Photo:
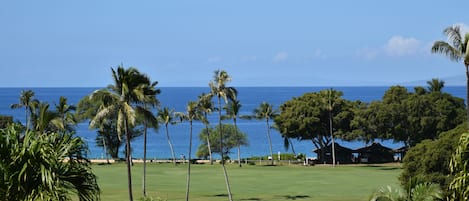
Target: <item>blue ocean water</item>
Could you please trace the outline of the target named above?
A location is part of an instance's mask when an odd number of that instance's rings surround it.
[[[25,114],[24,109],[10,109],[11,104],[18,103],[21,91],[30,89],[34,91],[37,99],[50,103],[52,108],[59,100],[60,96],[68,97],[69,104],[76,105],[80,99],[99,88],[0,88],[0,115],[12,115],[15,120],[25,122]],[[271,103],[277,108],[282,103],[294,97],[300,96],[308,92],[316,92],[331,87],[238,87],[238,98],[242,104],[240,115],[250,115],[257,106],[264,101]],[[268,155],[269,151],[266,133],[266,121],[254,120],[240,120],[237,121],[239,128],[248,135],[249,146],[241,147],[241,157],[261,156]],[[161,93],[158,97],[162,105],[183,112],[187,103],[191,100],[195,101],[200,94],[209,92],[209,87],[161,87]],[[148,136],[147,155],[149,159],[157,159],[170,158],[170,151],[163,127],[158,130],[149,130]],[[360,100],[364,102],[369,102],[381,99],[388,87],[334,87],[334,89],[344,92],[343,98],[350,100]],[[175,150],[176,156],[183,154],[187,156],[189,128],[188,122],[169,126],[169,131]],[[83,137],[87,141],[89,148],[88,157],[93,158],[105,158],[105,151],[95,144],[96,131],[88,129],[88,121],[79,123],[76,129],[76,135]],[[317,156],[311,151],[315,149],[311,141],[299,141],[293,140],[294,147],[296,153],[303,153],[310,157]],[[293,152],[290,150],[286,151],[283,146],[283,141],[278,131],[272,129],[271,134],[274,153]],[[143,136],[132,142],[132,157],[137,158],[143,158]],[[199,143],[198,134],[204,126],[201,122],[194,122],[194,133],[192,154],[196,152]],[[465,87],[458,87],[445,87],[444,91],[461,98],[465,98]],[[347,142],[338,140],[341,145],[354,149],[367,145],[359,141]],[[404,144],[390,141],[377,141],[390,148],[399,148]],[[217,122],[217,116],[211,116],[210,121],[214,126]],[[230,157],[236,158],[236,152],[234,148]],[[412,86],[408,89],[412,92]],[[123,157],[122,151],[119,156]],[[225,123],[232,123],[231,120]]]

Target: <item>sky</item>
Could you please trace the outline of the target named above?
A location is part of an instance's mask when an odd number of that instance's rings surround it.
[[[441,55],[431,54],[430,48],[435,40],[447,40],[442,31],[448,26],[460,25],[464,31],[469,31],[469,1],[420,1],[332,0],[326,1],[304,0],[287,1],[271,0],[241,0],[231,1],[209,0],[142,0],[138,1],[104,0],[96,1],[92,0],[70,1],[55,0],[34,1],[0,1],[0,87],[102,87],[112,84],[111,69],[121,65],[125,67],[135,67],[163,87],[178,86],[207,86],[216,69],[226,70],[232,77],[232,86],[386,86],[424,81],[436,78],[446,80],[448,84],[464,85],[465,70],[462,62],[456,63]]]

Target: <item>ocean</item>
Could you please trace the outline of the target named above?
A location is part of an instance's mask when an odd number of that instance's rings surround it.
[[[13,116],[15,120],[25,123],[25,114],[24,109],[10,109],[10,105],[18,102],[22,90],[33,90],[37,99],[51,104],[51,109],[58,102],[60,96],[68,97],[68,104],[76,105],[79,100],[99,88],[0,88],[0,115],[6,115]],[[239,115],[251,115],[255,108],[264,101],[271,103],[276,108],[284,102],[308,92],[316,92],[324,89],[328,89],[332,87],[237,87],[239,100],[242,105]],[[249,146],[241,147],[241,158],[270,155],[266,133],[266,123],[262,120],[246,120],[238,119],[238,127],[248,136]],[[209,87],[161,87],[161,93],[158,97],[162,107],[173,108],[177,111],[184,112],[186,105],[189,101],[195,101],[200,94],[209,92]],[[148,134],[147,155],[148,159],[166,159],[171,157],[169,146],[167,142],[163,124],[158,131],[150,129]],[[381,99],[388,87],[334,87],[332,88],[343,92],[343,98],[352,101],[358,100],[368,102]],[[187,156],[189,143],[188,139],[189,131],[189,126],[187,122],[169,126],[169,132],[176,156],[183,154]],[[88,121],[77,124],[76,135],[82,137],[88,143],[89,149],[88,158],[106,158],[104,149],[95,145],[96,130],[88,129]],[[293,145],[296,153],[302,153],[309,157],[316,157],[315,153],[311,151],[315,149],[311,141],[301,141],[293,140]],[[285,150],[282,139],[278,131],[272,129],[271,134],[274,153],[292,153],[292,150]],[[137,158],[143,158],[143,136],[132,141],[132,157]],[[200,122],[193,122],[193,159],[199,145],[198,135],[205,126]],[[459,86],[449,86],[444,88],[444,91],[461,98],[465,98],[465,87]],[[349,142],[337,140],[340,145],[353,149],[355,149],[368,145],[360,141]],[[396,143],[390,140],[385,141],[377,140],[388,148],[400,148],[404,143]],[[217,115],[212,115],[209,120],[213,126],[217,124]],[[237,150],[233,148],[230,158],[237,158]],[[123,151],[118,156],[124,157]],[[409,87],[409,91],[413,91],[413,87]],[[215,158],[220,156],[214,154]],[[226,121],[227,124],[233,121]]]

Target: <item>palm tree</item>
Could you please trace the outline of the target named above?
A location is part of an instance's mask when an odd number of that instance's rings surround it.
[[[335,152],[335,145],[333,133],[333,112],[336,101],[341,95],[341,94],[337,92],[332,89],[328,89],[330,90],[321,91],[323,98],[323,104],[324,104],[326,109],[327,109],[329,121],[329,133],[331,138],[332,158],[332,163],[334,167],[336,165]]]
[[[22,90],[19,103],[13,104],[10,107],[13,109],[21,108],[24,107],[25,109],[25,117],[26,129],[29,130],[30,124],[31,109],[31,105],[38,101],[35,99],[33,99],[33,98],[35,94],[32,90],[25,90],[27,91]]]
[[[278,115],[278,111],[277,111],[273,109],[273,105],[266,102],[264,102],[260,104],[258,108],[254,109],[253,114],[254,112],[254,118],[261,120],[265,120],[266,121],[267,129],[267,136],[269,144],[270,153],[271,161],[271,165],[275,164],[274,163],[273,156],[272,144],[270,134],[270,128],[269,121],[274,118]]]
[[[237,123],[237,119],[239,112],[239,111],[242,106],[239,101],[240,100],[234,99],[232,101],[231,99],[225,107],[227,118],[233,119],[233,121],[235,128],[236,132],[238,130]],[[241,144],[238,143],[238,163],[239,167],[241,167],[240,152],[240,148]]]
[[[227,87],[226,84],[227,82],[231,81],[231,78],[226,71],[222,70],[216,70],[214,73],[213,80],[208,84],[211,90],[211,94],[217,98],[218,104],[219,121],[220,133],[220,150],[223,150],[222,119],[221,108],[221,99],[223,98],[227,104],[228,100],[226,99],[234,99],[238,93],[234,87]],[[228,175],[226,171],[223,151],[221,151],[221,161],[222,167],[224,174],[229,200],[232,201],[232,197],[229,180]]]
[[[194,120],[198,120],[202,118],[203,116],[201,112],[197,107],[199,103],[192,101],[190,101],[187,106],[186,109],[186,113],[176,113],[176,117],[177,115],[181,120],[182,121],[189,121],[190,127],[189,137],[189,141],[188,162],[189,160],[188,166],[186,184],[186,201],[190,200],[189,199],[190,184],[191,168],[191,164],[192,144],[192,140],[193,122]]]
[[[81,138],[75,137],[69,133],[60,133],[52,132],[46,135],[33,130],[27,131],[21,140],[15,137],[21,134],[22,130],[19,125],[11,125],[9,128],[0,130],[0,164],[2,175],[0,179],[0,200],[72,200],[72,194],[76,194],[77,200],[86,201],[99,200],[100,190],[95,176],[91,170],[91,163],[82,155],[86,150],[86,144]]]
[[[451,183],[449,188],[451,200],[469,200],[469,175],[468,171],[469,153],[469,133],[465,133],[461,135],[458,146],[455,151],[450,162],[450,168],[451,172],[454,177]]]
[[[153,108],[159,105],[159,101],[156,97],[157,94],[160,94],[161,90],[155,88],[158,82],[151,82],[147,76],[144,76],[144,82],[141,86],[143,89],[143,94],[139,94],[139,100],[137,101],[139,104],[143,104],[143,110],[139,112],[139,119],[143,120],[144,130],[144,141],[143,164],[143,187],[142,191],[144,197],[146,197],[146,169],[147,147],[147,134],[148,126],[158,130],[158,123],[155,115],[151,112],[149,107]]]
[[[165,127],[167,140],[170,147],[171,154],[172,156],[173,164],[176,165],[175,152],[174,154],[173,146],[170,139],[168,125],[171,124],[175,124],[174,117],[174,110],[166,107],[162,108],[164,109],[158,111],[157,117],[158,121],[164,123]]]
[[[71,132],[75,129],[71,126],[77,124],[77,121],[73,112],[76,111],[76,107],[73,105],[69,105],[67,102],[67,98],[61,96],[59,102],[59,104],[56,104],[56,111],[61,121],[62,126],[63,124],[63,129],[60,130],[63,132]]]
[[[387,188],[382,188],[371,196],[370,201],[420,201],[424,200],[426,201],[441,200],[443,197],[443,193],[439,186],[440,185],[429,183],[421,183],[412,188],[407,194],[398,189],[394,189],[388,185]]]
[[[210,141],[210,133],[208,128],[209,128],[208,114],[212,113],[215,110],[214,105],[212,101],[213,96],[212,94],[208,94],[202,93],[199,97],[197,109],[198,108],[203,114],[202,122],[204,123],[206,129],[207,135],[206,142],[207,140],[207,146],[209,154],[210,164],[213,165],[213,161],[211,148]]]
[[[431,81],[427,81],[428,86],[428,90],[431,92],[441,92],[444,87],[445,83],[443,80],[440,80],[436,78],[433,78]]]
[[[132,67],[126,69],[121,65],[117,67],[117,71],[111,68],[114,82],[114,85],[109,85],[107,89],[103,89],[96,91],[92,94],[92,98],[100,99],[109,104],[102,108],[90,122],[90,127],[96,127],[104,118],[112,118],[117,112],[117,132],[119,137],[124,134],[126,139],[126,154],[127,172],[128,180],[129,200],[133,201],[131,167],[131,146],[130,141],[132,137],[131,127],[135,126],[136,122],[137,112],[142,113],[143,111],[150,112],[138,105],[134,105],[131,103],[143,102],[142,97],[145,92],[146,76],[142,74],[136,69]]]
[[[55,111],[50,111],[49,109],[50,105],[48,103],[44,102],[35,102],[35,103],[31,105],[32,112],[31,119],[33,127],[33,131],[34,130],[40,133],[45,133],[56,132],[61,130],[65,130],[65,127],[59,115],[60,114]]]
[[[466,72],[466,97],[467,117],[467,121],[469,126],[469,48],[468,44],[469,38],[469,32],[463,35],[459,26],[454,25],[446,28],[443,33],[448,37],[449,43],[445,41],[435,41],[431,49],[431,52],[434,53],[442,54],[448,57],[452,61],[458,62],[463,60],[465,66]]]

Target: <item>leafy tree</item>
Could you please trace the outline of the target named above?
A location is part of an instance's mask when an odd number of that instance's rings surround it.
[[[219,136],[220,132],[219,133],[220,127],[218,126],[209,128],[211,134],[210,137],[210,141],[212,142],[211,146],[213,153],[217,153],[224,156],[228,155],[233,148],[238,147],[238,145],[245,146],[249,145],[247,135],[241,131],[233,125],[229,124],[222,124],[222,128],[224,137],[223,146],[220,146],[221,141]],[[207,158],[209,154],[208,153],[207,145],[205,140],[207,136],[207,132],[204,128],[199,134],[199,138],[202,142],[199,146],[196,155],[201,158]],[[223,147],[223,151],[220,150],[220,147]]]
[[[436,139],[439,133],[452,129],[461,123],[464,118],[464,105],[463,100],[439,91],[428,92],[420,87],[415,88],[415,93],[409,92],[406,87],[398,86],[394,86],[386,91],[382,101],[376,101],[364,107],[364,110],[357,112],[354,121],[352,121],[352,127],[362,132],[367,132],[374,138],[391,139],[402,142],[409,146],[413,146],[425,139]]]
[[[46,134],[40,133],[36,131],[28,131],[24,133],[24,137],[20,139],[16,136],[21,135],[22,129],[19,125],[11,125],[10,127],[0,130],[0,170],[3,174],[0,178],[0,200],[10,201],[21,200],[77,200],[75,199],[86,201],[99,200],[100,190],[95,176],[92,172],[90,162],[86,159],[84,154],[87,150],[86,143],[80,138],[68,133],[59,133],[53,132]]]
[[[280,114],[274,120],[281,134],[289,138],[295,138],[299,140],[311,140],[313,144],[316,148],[321,150],[328,145],[331,141],[330,131],[329,112],[324,102],[325,98],[327,101],[327,93],[322,92],[314,92],[312,93],[307,93],[302,96],[294,98],[284,103],[280,107]],[[338,98],[336,103],[333,108],[332,113],[336,114],[332,120],[334,125],[333,130],[333,136],[345,136],[351,128],[350,126],[353,118],[353,108],[350,102],[340,98]],[[318,156],[319,161],[323,161],[325,157],[324,153],[320,153]]]
[[[466,98],[467,114],[466,119],[469,125],[469,48],[468,44],[469,38],[469,33],[462,33],[459,26],[451,26],[446,28],[443,32],[448,38],[448,42],[444,41],[435,41],[431,49],[431,52],[434,53],[442,54],[448,57],[452,61],[458,62],[462,60],[465,66],[466,74],[466,81],[467,85],[466,92]]]
[[[164,107],[164,108],[158,111],[157,117],[158,121],[164,124],[165,125],[166,137],[170,148],[173,164],[176,165],[176,160],[174,150],[171,141],[169,133],[168,125],[171,124],[175,124],[176,122],[174,119],[174,115],[175,113],[173,109],[170,109],[166,107]]]
[[[207,136],[206,140],[209,156],[210,164],[213,165],[213,160],[210,142],[210,138],[209,127],[208,115],[215,111],[215,107],[213,102],[212,100],[213,96],[210,92],[209,94],[202,93],[199,97],[198,101],[198,105],[197,107],[203,114],[203,116],[202,121],[205,126],[207,133],[206,137]]]
[[[221,109],[222,109],[221,102],[222,97],[227,104],[227,99],[234,99],[237,95],[237,91],[234,87],[230,87],[226,86],[226,83],[230,82],[231,78],[227,72],[223,70],[216,70],[214,73],[213,80],[209,82],[209,85],[212,95],[217,98],[219,118],[219,125],[220,129],[219,132],[220,141],[219,145],[222,146],[224,145],[223,140],[223,127],[221,126],[222,122],[222,118]],[[223,151],[221,151],[222,167],[225,179],[228,195],[229,200],[232,201],[232,195],[228,175],[225,166],[223,158]],[[223,147],[220,147],[220,150],[223,150]]]
[[[270,126],[269,122],[270,120],[275,118],[278,114],[278,111],[273,109],[273,105],[266,102],[262,102],[256,109],[254,109],[253,113],[254,118],[261,120],[265,120],[266,121],[267,137],[269,144],[269,148],[271,160],[271,164],[272,166],[274,161],[273,159],[273,155],[271,138],[270,133]]]
[[[117,114],[117,133],[120,138],[124,133],[126,140],[126,152],[127,172],[128,180],[129,200],[133,201],[131,171],[131,147],[130,140],[132,137],[130,130],[136,123],[137,113],[144,114],[150,112],[137,103],[144,102],[145,92],[146,92],[147,76],[141,73],[135,68],[131,67],[126,70],[121,64],[116,70],[111,67],[114,84],[109,86],[107,88],[96,91],[91,95],[91,98],[101,99],[104,104],[99,110],[94,118],[90,121],[90,127],[97,127],[103,119],[112,118]]]
[[[450,163],[450,169],[451,173],[454,177],[450,184],[449,189],[450,196],[451,200],[458,200],[462,201],[465,200],[469,200],[469,175],[468,171],[469,153],[469,136],[468,132],[461,135],[457,148],[455,152],[452,157]]]

